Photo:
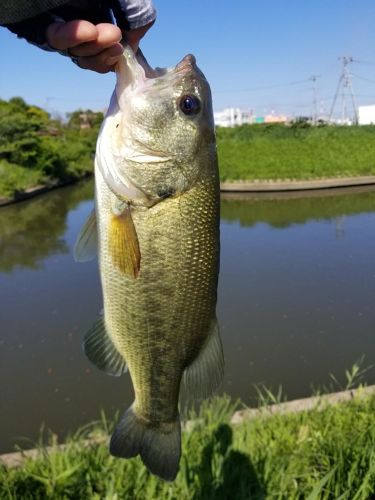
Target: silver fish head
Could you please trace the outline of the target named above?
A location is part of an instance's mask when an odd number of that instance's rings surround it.
[[[152,70],[141,54],[137,59],[129,47],[125,47],[123,56],[117,67],[117,85],[106,120],[107,124],[103,128],[100,135],[106,136],[105,147],[98,148],[99,154],[105,158],[101,163],[111,167],[101,171],[109,184],[115,179],[115,188],[118,194],[141,204],[150,205],[167,197],[177,195],[190,189],[196,182],[202,171],[212,165],[212,157],[216,157],[215,137],[210,87],[202,72],[197,67],[195,57],[187,54],[174,68]]]

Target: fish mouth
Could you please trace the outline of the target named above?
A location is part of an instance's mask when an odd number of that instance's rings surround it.
[[[139,48],[136,54],[136,59],[138,63],[143,69],[146,80],[156,80],[166,75],[177,74],[179,75],[188,73],[193,72],[197,70],[196,60],[195,56],[191,54],[187,54],[182,60],[173,67],[165,68],[152,68],[147,61],[140,49]]]
[[[193,70],[196,66],[196,59],[194,55],[190,54],[188,54],[175,66],[174,70],[177,72],[184,72]]]

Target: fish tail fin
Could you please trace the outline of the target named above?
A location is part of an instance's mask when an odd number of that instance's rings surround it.
[[[110,446],[110,453],[115,456],[125,458],[133,457],[139,454],[143,462],[150,472],[168,481],[173,481],[177,475],[181,451],[181,430],[179,414],[175,421],[158,423],[157,425],[153,425],[140,418],[136,413],[132,405],[125,413],[116,427],[111,439]]]

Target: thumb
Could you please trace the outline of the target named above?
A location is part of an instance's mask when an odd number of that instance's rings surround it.
[[[94,41],[98,38],[98,29],[91,23],[84,20],[73,20],[75,21],[63,22],[55,22],[49,25],[46,31],[46,40],[51,47],[58,50],[65,50],[87,42]]]

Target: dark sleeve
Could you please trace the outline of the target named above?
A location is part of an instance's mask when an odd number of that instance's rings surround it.
[[[114,0],[112,3],[112,9],[118,25],[122,30],[130,30],[142,27],[156,20],[156,10],[153,4],[152,0]]]
[[[46,42],[45,33],[48,26],[59,19],[59,18],[51,13],[43,13],[37,16],[15,23],[7,24],[3,25],[20,38],[24,38],[29,42],[47,50],[48,50],[48,46]]]

